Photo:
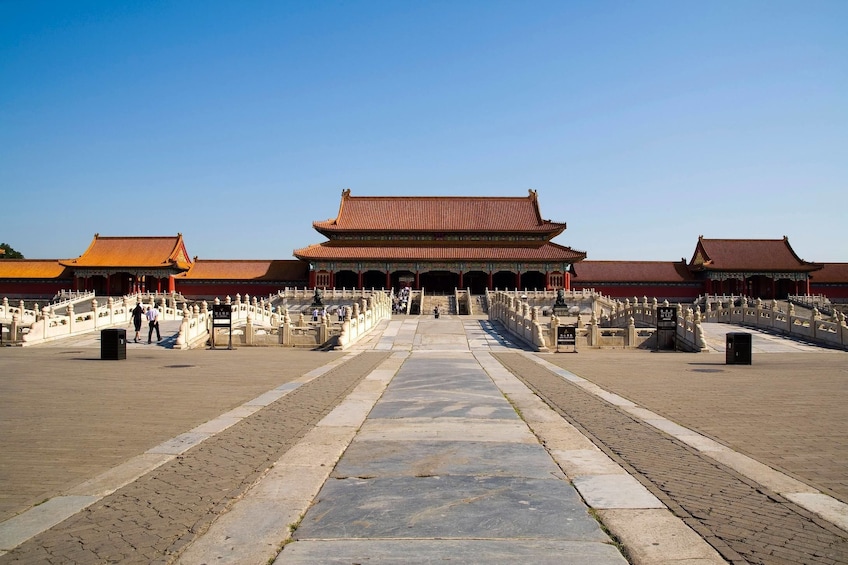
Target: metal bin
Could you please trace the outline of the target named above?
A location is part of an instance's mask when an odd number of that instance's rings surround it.
[[[744,332],[732,332],[726,334],[726,364],[752,364],[752,334]]]
[[[114,328],[101,330],[101,360],[121,360],[126,359],[126,329],[121,329]]]

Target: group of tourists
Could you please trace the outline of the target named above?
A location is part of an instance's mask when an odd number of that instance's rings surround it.
[[[392,308],[393,314],[403,314],[407,312],[410,295],[410,287],[404,286],[395,297],[393,293],[392,300]]]
[[[138,343],[140,339],[140,333],[143,316],[147,319],[149,325],[148,340],[148,344],[152,343],[152,336],[155,330],[157,338],[157,342],[161,342],[161,337],[159,325],[160,314],[155,305],[144,308],[139,301],[131,312],[135,333],[134,342]]]

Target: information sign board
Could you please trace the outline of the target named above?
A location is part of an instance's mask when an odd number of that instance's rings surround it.
[[[216,328],[223,327],[228,328],[229,332],[228,345],[227,349],[232,349],[232,320],[231,316],[232,312],[232,306],[229,304],[213,304],[212,309],[212,349],[215,349],[215,345]]]
[[[557,326],[556,347],[558,353],[560,345],[570,345],[573,347],[573,351],[576,352],[576,327],[572,326]]]
[[[657,306],[657,329],[675,329],[677,326],[677,308],[672,306]]]

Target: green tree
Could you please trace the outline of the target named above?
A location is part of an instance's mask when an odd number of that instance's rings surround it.
[[[21,253],[13,249],[9,244],[5,243],[0,243],[0,249],[2,249],[2,252],[0,252],[0,259],[22,259],[25,257]]]

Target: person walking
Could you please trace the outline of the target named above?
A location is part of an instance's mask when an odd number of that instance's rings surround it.
[[[155,329],[157,337],[157,342],[161,340],[159,325],[159,313],[158,309],[154,306],[148,308],[146,315],[149,325],[148,344],[152,343],[152,335]]]
[[[142,323],[142,318],[144,314],[144,310],[138,301],[135,307],[131,312],[132,320],[134,325],[135,333],[134,342],[138,344],[140,337],[140,331]]]

